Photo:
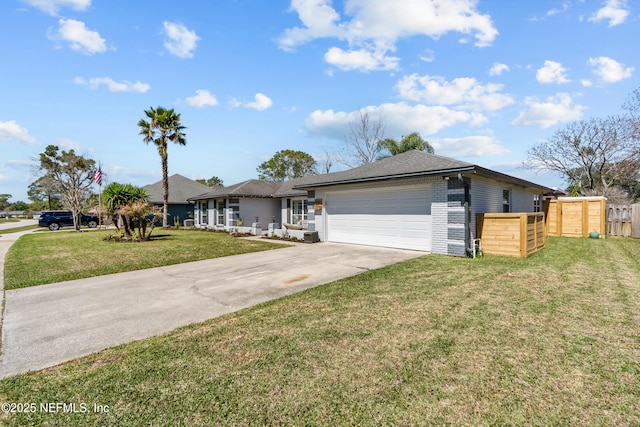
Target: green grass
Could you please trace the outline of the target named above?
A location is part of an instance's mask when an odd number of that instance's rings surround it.
[[[13,228],[11,228],[0,230],[0,235],[7,234],[15,233],[25,231],[38,229],[39,227],[36,225],[30,225],[26,226],[22,226]]]
[[[0,415],[5,425],[169,425],[471,425],[622,426],[640,423],[640,242],[628,239],[585,239],[549,238],[549,248],[526,259],[487,256],[476,260],[441,256],[427,256],[348,278],[161,336],[109,349],[47,370],[0,381],[0,402],[58,402],[108,405],[109,413],[37,413]]]
[[[18,222],[22,221],[20,219],[16,218],[10,218],[4,219],[6,218],[2,218],[1,220],[0,218],[0,224],[9,223]]]
[[[108,274],[142,269],[278,248],[283,246],[267,242],[237,239],[223,233],[183,230],[156,230],[150,242],[111,242],[103,240],[111,231],[97,230],[85,232],[65,232],[29,234],[23,236],[11,246],[6,256],[4,276],[6,290]]]

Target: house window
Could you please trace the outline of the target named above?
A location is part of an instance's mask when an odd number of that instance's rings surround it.
[[[509,189],[503,189],[503,212],[506,213],[511,212],[510,204],[511,198],[511,193]]]
[[[308,201],[305,199],[300,199],[296,200],[291,200],[291,224],[297,224],[301,221],[306,221],[308,212]]]
[[[199,208],[200,212],[200,224],[207,224],[208,222],[208,208],[207,206],[208,202],[206,201],[202,201]]]
[[[535,194],[534,196],[533,205],[533,211],[536,212],[541,212],[541,197],[539,194]]]
[[[224,217],[225,199],[221,199],[217,201],[217,210],[216,225],[225,225],[225,215]]]

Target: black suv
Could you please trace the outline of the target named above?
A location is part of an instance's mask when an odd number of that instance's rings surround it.
[[[68,210],[54,210],[50,211],[42,211],[39,218],[39,227],[47,227],[52,231],[58,230],[60,227],[67,226],[73,226],[73,220],[72,211]],[[85,225],[92,229],[98,226],[98,217],[93,215],[88,215],[81,213],[80,216],[80,221],[81,225]]]

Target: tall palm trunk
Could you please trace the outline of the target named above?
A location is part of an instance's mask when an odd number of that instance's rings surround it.
[[[173,109],[167,110],[162,107],[156,109],[152,108],[145,110],[145,115],[151,120],[147,121],[143,119],[138,122],[138,126],[141,128],[140,133],[143,137],[143,142],[148,143],[153,142],[158,149],[161,159],[162,168],[163,208],[162,218],[164,227],[168,227],[168,206],[169,194],[168,171],[168,165],[167,142],[170,141],[180,145],[186,145],[184,130],[185,128],[180,122],[180,114],[176,113]]]
[[[165,154],[162,158],[162,170],[163,178],[162,176],[163,196],[163,228],[168,227],[168,203],[169,195],[168,172],[168,162],[167,157]]]

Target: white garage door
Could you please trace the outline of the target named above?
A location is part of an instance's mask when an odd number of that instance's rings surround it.
[[[333,242],[350,243],[428,251],[431,251],[431,195],[430,188],[404,189],[393,188],[362,191],[348,191],[325,194],[325,205],[327,216],[327,240]]]

